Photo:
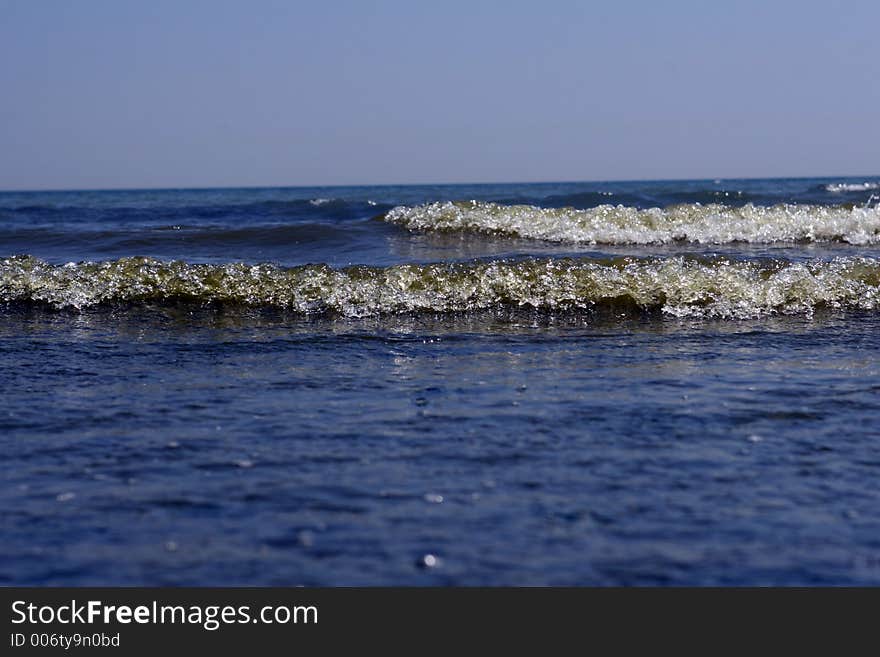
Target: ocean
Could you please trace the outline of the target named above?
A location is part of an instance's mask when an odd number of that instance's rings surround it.
[[[852,178],[0,193],[0,507],[0,585],[343,585],[880,585],[880,177]]]

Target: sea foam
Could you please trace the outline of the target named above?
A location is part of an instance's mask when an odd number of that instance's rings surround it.
[[[549,241],[614,245],[686,242],[706,244],[796,242],[844,242],[860,245],[880,243],[880,207],[819,206],[802,204],[779,205],[768,207],[749,204],[739,207],[716,204],[684,204],[663,208],[640,209],[621,205],[602,205],[591,209],[545,208],[528,205],[505,205],[487,202],[468,201],[464,202],[439,202],[416,206],[397,206],[385,214],[385,220],[414,231],[469,232]]]
[[[325,265],[310,265],[286,269],[271,265],[224,264],[214,265],[167,262],[146,258],[127,258],[106,262],[53,265],[32,257],[18,256],[0,260],[0,302],[34,304],[60,309],[82,309],[96,306],[164,303],[227,304],[234,306],[282,308],[300,314],[332,314],[353,317],[401,313],[456,313],[512,307],[563,312],[608,307],[625,312],[658,312],[681,317],[747,318],[773,314],[811,313],[818,308],[880,310],[880,261],[863,257],[843,257],[828,261],[740,261],[723,258],[628,258],[606,259],[577,258],[508,260],[334,269]]]

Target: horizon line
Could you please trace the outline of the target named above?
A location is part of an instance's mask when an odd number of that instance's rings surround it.
[[[455,182],[365,183],[302,184],[280,185],[222,185],[119,187],[104,187],[34,188],[24,189],[0,188],[0,194],[33,193],[108,192],[136,192],[238,190],[293,189],[321,189],[399,187],[446,187],[469,186],[512,185],[594,184],[641,183],[669,182],[732,181],[784,180],[820,180],[866,178],[880,178],[880,173],[871,174],[804,176],[764,176],[704,177],[640,178],[624,179],[542,180]]]

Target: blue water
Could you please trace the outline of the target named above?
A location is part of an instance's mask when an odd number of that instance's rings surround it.
[[[4,457],[0,485],[0,583],[7,585],[380,585],[879,584],[880,572],[880,274],[873,219],[880,178],[324,188],[1,193],[0,201],[0,444]],[[796,205],[795,221],[841,212],[849,224],[837,239],[837,223],[814,239],[652,243],[547,241],[477,231],[413,230],[382,219],[393,207],[466,200],[548,208],[589,209],[608,204],[640,209],[721,206],[764,208]],[[554,297],[571,280],[554,276],[556,262],[572,262],[599,278]],[[512,275],[496,263],[523,267],[520,277],[503,292],[471,296],[475,280],[495,290]],[[641,268],[625,295],[612,288],[628,267]],[[307,286],[323,269],[343,275],[316,292]],[[288,273],[304,288],[290,299],[279,295]],[[726,284],[730,262],[758,273]],[[415,282],[400,277],[401,265],[414,265]],[[455,263],[455,277],[430,263]],[[681,257],[706,269],[672,266]],[[235,278],[268,263],[257,278]]]

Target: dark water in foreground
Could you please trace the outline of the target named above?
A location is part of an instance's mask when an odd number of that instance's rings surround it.
[[[0,194],[0,444],[4,457],[0,486],[0,584],[328,585],[389,584],[880,584],[880,311],[876,179],[847,180],[750,181],[443,187]],[[476,199],[477,205],[422,205]],[[381,219],[399,205],[400,222]]]

